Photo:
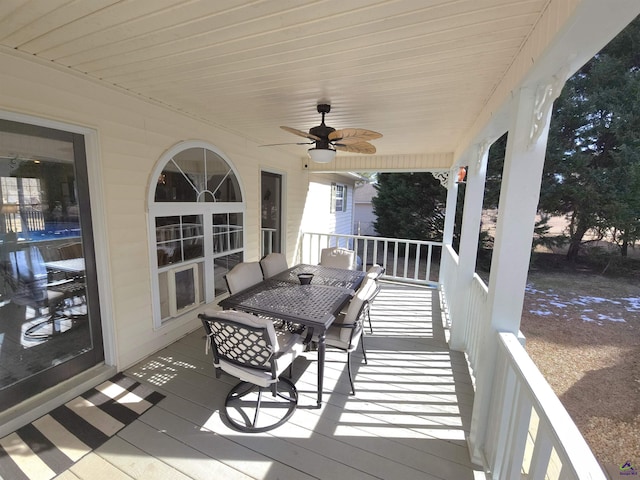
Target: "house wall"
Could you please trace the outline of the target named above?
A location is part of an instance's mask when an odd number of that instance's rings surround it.
[[[309,178],[308,191],[301,224],[302,231],[316,233],[329,233],[352,234],[353,206],[355,180],[341,175],[329,174],[311,174]],[[347,211],[331,213],[331,186],[333,182],[347,186]]]
[[[301,159],[288,156],[279,151],[261,148],[247,140],[216,127],[142,100],[118,90],[105,87],[78,75],[52,67],[36,59],[27,59],[12,51],[0,49],[0,111],[23,114],[93,129],[96,133],[95,148],[88,148],[89,169],[100,182],[92,187],[92,208],[95,223],[100,226],[96,232],[97,257],[103,319],[107,332],[113,331],[113,359],[107,359],[121,370],[199,326],[195,311],[171,322],[160,330],[153,330],[146,200],[151,172],[163,153],[178,142],[192,138],[209,142],[224,152],[238,170],[245,194],[246,208],[246,260],[257,260],[259,249],[260,168],[285,172],[286,243],[289,260],[293,258],[307,193],[308,173],[303,171]]]
[[[378,219],[373,211],[372,198],[376,196],[377,192],[373,184],[369,183],[365,183],[357,186],[354,191],[354,233],[362,235],[377,235],[373,224]]]

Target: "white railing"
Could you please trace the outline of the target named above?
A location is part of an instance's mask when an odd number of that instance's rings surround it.
[[[467,358],[472,372],[478,367],[478,359],[483,343],[485,333],[490,327],[489,317],[487,311],[488,289],[486,285],[478,275],[474,274],[470,287],[467,317],[467,321],[465,327],[465,336],[464,343],[466,347]]]
[[[513,333],[497,333],[497,356],[493,392],[485,439],[485,456],[492,479],[518,479],[607,480],[605,475],[584,439],[562,404],[522,346],[518,338]]]
[[[320,255],[323,248],[336,247],[346,248],[355,251],[358,263],[357,268],[365,270],[374,264],[379,264],[385,268],[384,278],[422,284],[437,285],[438,281],[432,269],[432,260],[434,253],[434,249],[443,245],[439,242],[410,240],[393,238],[353,235],[314,233],[304,233],[301,236],[299,252],[299,263],[315,264],[319,263]]]
[[[487,425],[486,431],[477,433],[483,438],[473,438],[472,443],[481,445],[486,468],[493,479],[562,479],[606,479],[601,469],[581,434],[555,394],[524,349],[521,333],[493,333],[488,308],[488,287],[476,273],[468,286],[458,284],[459,257],[450,245],[444,245],[442,254],[440,272],[442,302],[450,326],[462,329],[461,343],[474,379],[477,368],[491,368],[493,375],[482,375],[491,385],[483,386],[490,389]],[[495,348],[492,335],[499,336],[495,364],[488,364],[486,359],[493,356],[487,349]],[[477,396],[476,401],[484,401]]]
[[[456,291],[457,277],[457,273],[459,262],[459,257],[451,245],[448,244],[443,247],[440,263],[441,300],[443,313],[446,319],[447,326],[451,328],[451,308],[454,295],[451,293]]]
[[[272,253],[273,251],[274,236],[277,231],[275,228],[266,228],[262,227],[261,230],[261,258],[268,254]]]

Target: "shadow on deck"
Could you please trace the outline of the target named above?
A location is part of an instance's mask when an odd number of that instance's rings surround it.
[[[300,396],[298,409],[289,422],[275,430],[262,434],[243,434],[230,429],[220,419],[219,410],[229,389],[237,380],[225,375],[216,380],[210,357],[205,357],[203,332],[198,330],[127,370],[126,374],[151,385],[168,396],[94,453],[125,472],[136,471],[134,478],[157,478],[167,474],[174,478],[305,478],[473,479],[480,474],[470,464],[465,438],[468,431],[473,398],[473,390],[463,354],[449,351],[441,321],[438,293],[435,289],[385,282],[372,308],[373,333],[365,337],[369,363],[365,365],[359,355],[354,356],[356,395],[350,397],[345,353],[328,349],[325,373],[325,401],[321,409],[315,409],[316,367],[315,352],[309,352],[295,360],[294,375]]]

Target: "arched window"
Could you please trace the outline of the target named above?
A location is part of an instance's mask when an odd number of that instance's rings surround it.
[[[176,145],[161,158],[153,174],[149,191],[149,224],[151,250],[154,254],[151,260],[154,304],[154,324],[158,327],[203,303],[213,302],[215,297],[227,291],[224,274],[243,259],[244,249],[244,196],[235,170],[223,153],[207,143],[191,141]]]

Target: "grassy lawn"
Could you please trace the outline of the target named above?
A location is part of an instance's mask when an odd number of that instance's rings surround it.
[[[575,265],[569,264],[560,256],[550,255],[543,259],[537,255],[529,274],[521,327],[527,339],[526,349],[563,403],[602,465],[618,465],[628,460],[637,465],[640,461],[640,282],[636,276],[640,268],[629,268],[627,261],[621,269],[617,259],[614,264],[597,259]]]

